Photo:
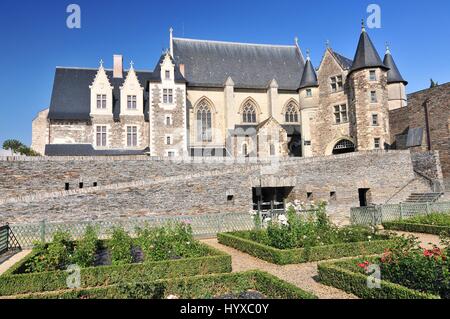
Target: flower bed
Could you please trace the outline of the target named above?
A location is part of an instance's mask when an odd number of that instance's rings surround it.
[[[276,277],[267,273],[259,271],[247,271],[249,272],[222,274],[214,274],[181,278],[163,279],[151,282],[129,283],[121,283],[103,287],[84,289],[71,290],[60,292],[51,292],[25,295],[20,298],[43,299],[126,299],[161,299],[168,298],[199,299],[220,298],[225,295],[239,295],[244,292],[251,291],[258,292],[258,294],[271,299],[314,299],[317,297],[301,289]]]
[[[88,229],[84,237],[74,243],[66,233],[56,233],[53,242],[47,245],[38,244],[30,255],[15,265],[0,277],[0,296],[58,290],[68,288],[67,280],[71,273],[66,270],[68,266],[75,264],[80,267],[80,287],[93,287],[109,285],[120,282],[153,281],[157,279],[231,272],[231,257],[226,254],[194,240],[189,226],[181,224],[176,224],[158,228],[145,228],[138,230],[138,237],[131,239],[123,229],[113,229],[111,239],[107,241],[99,241],[96,237],[94,230]]]
[[[442,213],[433,213],[428,215],[418,216],[402,220],[395,221],[391,222],[384,222],[383,225],[384,228],[390,230],[395,230],[411,232],[426,233],[438,235],[442,233],[450,234],[450,215]]]
[[[392,244],[387,235],[380,235],[369,229],[360,227],[350,227],[339,228],[332,224],[325,213],[325,206],[321,203],[313,216],[301,217],[294,211],[290,210],[287,215],[280,218],[280,222],[270,221],[267,228],[250,231],[242,231],[218,234],[218,239],[220,243],[237,249],[264,260],[282,265],[361,255],[381,253]]]
[[[450,298],[450,264],[448,260],[448,248],[442,249],[435,247],[431,249],[423,249],[418,246],[417,240],[413,237],[403,238],[397,238],[394,247],[386,251],[382,256],[369,258],[361,258],[329,263],[322,263],[318,266],[320,282],[330,285],[363,298],[390,299],[421,299]],[[378,287],[371,287],[368,283],[368,275],[372,283],[371,277],[377,277],[376,270],[379,271],[380,278]]]

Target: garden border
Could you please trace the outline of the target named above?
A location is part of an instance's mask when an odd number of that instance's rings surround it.
[[[338,265],[338,263],[342,263],[342,261],[329,262],[319,263],[318,266],[319,281],[324,284],[353,294],[361,298],[370,299],[440,299],[440,296],[435,295],[414,290],[401,285],[384,280],[380,281],[381,288],[369,288],[367,284],[367,276],[363,274],[355,272]],[[351,259],[349,262],[354,260],[356,264],[357,259]]]
[[[303,248],[287,249],[283,250],[272,247],[247,239],[238,236],[237,234],[242,232],[231,232],[229,233],[219,233],[217,236],[219,243],[236,249],[261,259],[275,264],[282,265],[310,262],[339,258],[356,256],[365,254],[368,255],[381,253],[387,248],[392,247],[393,241],[388,239],[384,240],[377,240],[362,242],[346,243],[322,246],[317,246],[309,248]]]
[[[383,225],[384,229],[389,230],[393,230],[410,232],[423,233],[439,235],[443,232],[450,234],[450,227],[448,226],[433,225],[427,224],[409,223],[405,221],[393,221],[391,222],[384,222]]]
[[[190,258],[133,264],[100,266],[94,267],[81,268],[80,276],[81,280],[81,287],[94,287],[114,284],[122,281],[131,282],[139,280],[142,281],[149,281],[166,278],[174,278],[186,276],[202,275],[216,273],[229,273],[232,269],[231,256],[221,251],[204,244],[200,244],[207,249],[209,255],[202,257]],[[58,290],[67,288],[66,280],[69,275],[67,271],[61,270],[45,272],[20,274],[16,273],[24,264],[36,255],[36,253],[32,253],[15,264],[10,269],[0,276],[0,296],[4,296],[38,292]]]
[[[48,292],[18,296],[18,298],[33,299],[87,299],[100,299],[104,298],[111,299],[126,299],[133,298],[138,299],[160,297],[164,297],[166,289],[173,289],[167,293],[178,295],[184,299],[193,299],[213,297],[214,295],[233,292],[237,293],[246,290],[252,289],[257,291],[272,299],[317,299],[317,296],[309,292],[305,291],[266,272],[258,270],[252,270],[244,272],[221,274],[214,274],[181,278],[162,279],[151,282],[128,283],[124,286],[131,291],[127,293],[121,292],[121,288],[120,284],[116,284],[108,286],[92,288],[68,290],[61,292]],[[228,292],[223,291],[226,285]]]

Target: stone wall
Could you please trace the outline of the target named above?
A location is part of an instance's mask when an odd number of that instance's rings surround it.
[[[428,151],[427,134],[424,103],[427,100],[430,135],[430,149],[433,151],[439,151],[440,162],[441,162],[443,175],[446,180],[450,180],[450,119],[450,82],[433,88],[420,91],[408,95],[408,106],[400,109],[390,111],[390,118],[391,138],[395,140],[395,136],[407,133],[409,128],[417,128],[421,127],[423,130],[422,146],[410,148],[412,152],[424,152]]]
[[[306,200],[307,193],[311,193],[315,201],[324,200],[329,202],[329,211],[333,219],[339,222],[348,222],[350,207],[359,206],[358,188],[370,188],[370,203],[380,204],[403,201],[411,192],[427,192],[430,188],[415,175],[409,151],[373,151],[322,157],[288,159],[271,163],[254,163],[227,165],[218,161],[207,163],[183,163],[136,157],[114,158],[53,158],[19,159],[12,161],[0,160],[1,174],[0,183],[3,197],[0,201],[0,222],[34,222],[44,219],[55,221],[102,219],[151,215],[208,214],[222,212],[246,212],[252,209],[252,187],[286,187],[290,189],[289,200]],[[82,175],[100,181],[100,187],[67,192],[61,191],[59,186],[68,177],[75,178]],[[38,187],[48,191],[58,188],[59,192],[32,196]],[[13,198],[20,195],[25,197]]]

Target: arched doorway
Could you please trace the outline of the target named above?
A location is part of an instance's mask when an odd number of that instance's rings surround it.
[[[355,152],[355,147],[354,143],[349,140],[345,139],[341,140],[334,146],[332,153],[333,155],[342,154],[346,153]]]

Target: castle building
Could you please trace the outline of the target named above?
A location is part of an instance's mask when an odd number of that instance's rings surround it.
[[[32,148],[39,153],[52,156],[67,155],[121,155],[146,154],[159,157],[199,156],[258,157],[282,156],[309,157],[388,148],[392,146],[389,121],[389,111],[405,107],[407,103],[405,91],[406,82],[402,77],[388,48],[383,61],[363,26],[353,61],[327,47],[319,67],[315,70],[308,53],[305,57],[296,40],[294,45],[268,45],[196,40],[174,37],[170,30],[170,49],[162,54],[153,71],[136,70],[132,63],[128,70],[123,70],[123,57],[115,54],[113,69],[105,69],[102,61],[98,69],[56,67],[55,77],[50,107],[40,112],[33,122]]]

